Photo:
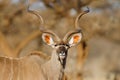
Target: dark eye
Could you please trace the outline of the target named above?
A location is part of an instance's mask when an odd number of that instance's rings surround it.
[[[66,44],[67,47],[70,48],[69,44]]]
[[[57,46],[57,44],[53,45],[56,46]]]

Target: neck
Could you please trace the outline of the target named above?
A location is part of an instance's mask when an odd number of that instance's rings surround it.
[[[62,64],[57,54],[56,55],[56,51],[53,51],[51,58],[48,62],[43,65],[43,70],[46,75],[47,76],[49,80],[62,80],[62,79],[64,72],[64,68],[65,64]],[[66,60],[65,59],[65,61],[66,61]]]

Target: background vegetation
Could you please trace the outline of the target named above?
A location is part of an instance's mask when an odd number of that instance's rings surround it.
[[[84,80],[120,80],[120,62],[119,64],[120,58],[119,60],[120,54],[120,1],[118,0],[32,0],[30,1],[31,5],[30,9],[34,9],[39,11],[39,12],[43,17],[45,21],[45,27],[46,27],[52,30],[58,34],[61,38],[65,35],[65,33],[73,29],[74,29],[74,21],[77,14],[86,9],[87,5],[90,9],[90,13],[81,18],[79,22],[82,29],[84,35],[84,39],[82,39],[88,43],[89,50],[88,51],[89,53],[83,68],[82,69],[84,73],[83,76]],[[26,4],[27,4],[25,0],[0,0],[0,55],[3,56],[15,57],[19,57],[27,55],[30,51],[36,50],[40,50],[50,55],[52,48],[49,47],[44,44],[41,40],[39,29],[39,25],[38,18],[35,16],[27,12],[26,8]],[[76,80],[75,76],[76,54],[75,52],[73,55],[73,51],[74,53],[76,49],[75,47],[71,49],[71,51],[70,56],[68,60],[66,72],[67,73],[69,74],[71,80]]]

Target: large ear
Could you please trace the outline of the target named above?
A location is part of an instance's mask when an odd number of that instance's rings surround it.
[[[47,33],[43,33],[42,36],[42,40],[48,45],[49,45],[53,47],[54,43],[53,36],[52,35]]]
[[[68,41],[68,43],[70,46],[70,47],[74,46],[80,42],[82,37],[82,33],[76,33],[72,35],[71,35]]]

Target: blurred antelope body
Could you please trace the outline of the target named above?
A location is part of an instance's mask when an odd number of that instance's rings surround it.
[[[43,78],[43,74],[40,73],[43,73],[42,70],[41,66],[37,63],[36,59],[32,56],[27,56],[22,58],[16,59],[18,58],[14,59],[10,58],[0,57],[0,70],[1,68],[0,75],[0,80],[47,80]]]
[[[46,63],[42,65],[40,64],[38,60],[39,60],[40,56],[38,55],[30,55],[25,57],[19,58],[14,58],[0,57],[0,80],[63,80],[59,78],[62,78],[62,66],[56,61],[59,61],[55,59],[55,55]]]

